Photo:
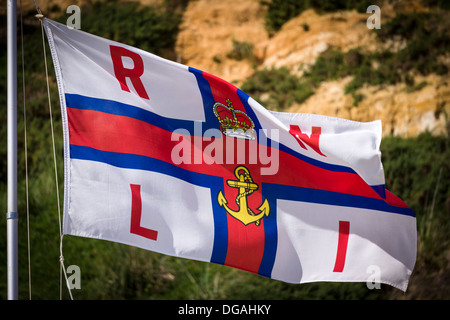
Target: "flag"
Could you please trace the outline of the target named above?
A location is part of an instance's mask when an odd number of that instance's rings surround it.
[[[320,281],[385,283],[405,291],[416,260],[416,220],[414,212],[400,199],[386,189],[380,151],[381,121],[364,123],[311,114],[272,112],[231,84],[206,72],[170,61],[130,46],[105,39],[43,19],[53,59],[59,92],[63,121],[65,184],[63,226],[64,234],[118,242],[173,256],[225,265],[290,283],[302,283]]]

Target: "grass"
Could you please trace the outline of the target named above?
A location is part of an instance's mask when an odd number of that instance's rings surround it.
[[[253,64],[256,64],[256,58],[253,53],[253,44],[249,42],[245,41],[238,41],[234,39],[232,39],[232,49],[227,55],[228,58],[233,59],[239,61],[246,59]]]
[[[440,58],[450,53],[450,12],[443,1],[424,1],[424,5],[431,5],[431,10],[427,12],[400,13],[392,19],[383,23],[382,28],[375,31],[380,43],[395,39],[403,39],[407,43],[405,47],[396,52],[385,50],[370,53],[364,52],[364,48],[353,48],[346,52],[331,48],[319,55],[314,64],[304,75],[301,79],[293,75],[286,68],[257,70],[243,85],[243,89],[270,108],[277,110],[284,110],[294,102],[301,103],[314,93],[322,81],[337,80],[347,76],[352,76],[352,80],[344,88],[345,93],[353,96],[353,106],[357,106],[365,97],[357,91],[365,85],[393,85],[399,83],[405,83],[407,92],[418,90],[423,87],[424,83],[414,84],[414,75],[419,74],[424,75],[435,74],[443,76],[449,73],[448,67]],[[329,12],[353,9],[363,13],[372,2],[343,1],[281,1],[275,0],[270,2],[262,2],[267,6],[266,25],[269,33],[273,34],[277,32],[285,22],[311,7],[319,12]]]
[[[82,21],[81,30],[118,42],[126,40],[126,44],[160,55],[165,55],[171,58],[174,56],[173,51],[179,26],[181,22],[181,16],[178,7],[183,7],[185,1],[165,1],[165,7],[149,6],[141,6],[136,2],[121,2],[117,0],[104,2],[96,1],[91,5],[82,7]],[[67,18],[64,14],[59,20],[64,23]]]

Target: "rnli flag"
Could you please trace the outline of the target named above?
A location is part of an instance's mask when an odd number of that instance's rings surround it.
[[[364,123],[317,115],[271,112],[238,88],[208,73],[167,60],[133,47],[105,39],[44,19],[58,84],[62,115],[64,143],[65,183],[63,234],[114,241],[169,255],[225,265],[290,283],[325,281],[380,282],[405,290],[416,260],[416,220],[414,212],[400,199],[385,189],[384,174],[380,156],[381,126],[379,121]]]

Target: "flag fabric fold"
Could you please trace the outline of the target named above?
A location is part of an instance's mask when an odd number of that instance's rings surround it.
[[[63,229],[64,234],[114,241],[173,256],[226,265],[290,283],[322,281],[365,282],[373,281],[388,284],[405,291],[416,260],[416,220],[414,212],[401,200],[386,189],[380,151],[381,121],[364,123],[311,114],[297,114],[269,111],[241,90],[223,80],[205,72],[164,59],[136,48],[73,29],[48,19],[43,20],[53,59],[60,97],[63,124],[65,183]]]

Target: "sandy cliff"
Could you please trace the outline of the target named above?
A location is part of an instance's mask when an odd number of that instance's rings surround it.
[[[371,15],[354,11],[345,11],[326,14],[319,14],[312,10],[308,10],[288,22],[274,36],[269,37],[264,26],[265,7],[261,6],[260,0],[199,0],[190,2],[186,9],[177,42],[176,50],[181,62],[213,74],[238,85],[254,72],[254,68],[287,67],[293,72],[301,76],[303,70],[314,63],[316,58],[323,52],[331,47],[346,51],[350,49],[360,47],[369,52],[387,48],[394,51],[405,44],[400,41],[391,41],[380,44],[373,31],[367,28],[366,20]],[[384,134],[392,134],[406,136],[413,136],[427,129],[435,134],[447,134],[450,111],[450,83],[448,75],[440,76],[432,74],[426,77],[420,76],[415,77],[415,83],[425,82],[421,89],[410,92],[403,83],[393,85],[367,86],[359,89],[358,93],[364,95],[364,99],[355,107],[351,96],[344,93],[344,88],[352,77],[322,83],[313,95],[303,103],[289,106],[286,111],[293,112],[315,113],[363,121],[382,120]],[[253,54],[258,62],[255,67],[255,62],[248,59],[238,60],[229,58],[228,54],[233,48],[233,40],[253,44]],[[381,22],[389,20],[398,10],[427,10],[411,1],[412,5],[402,7],[382,7]]]
[[[306,11],[284,24],[280,30],[270,37],[265,29],[264,20],[267,8],[261,5],[261,0],[190,0],[184,12],[175,48],[179,62],[213,74],[239,86],[254,72],[255,68],[287,67],[294,74],[301,76],[304,70],[313,64],[320,54],[331,47],[343,51],[358,47],[371,52],[384,49],[396,50],[404,46],[405,42],[392,40],[381,43],[375,35],[373,30],[367,29],[366,22],[370,14],[347,11],[319,14],[311,9]],[[448,74],[443,76],[432,74],[425,77],[417,74],[414,79],[416,84],[424,83],[418,90],[409,90],[404,82],[393,85],[365,86],[356,92],[365,97],[354,107],[352,96],[344,93],[344,87],[352,78],[348,77],[334,81],[323,82],[312,96],[302,103],[283,107],[286,111],[293,112],[315,113],[362,121],[382,120],[384,134],[392,134],[404,136],[413,136],[427,129],[435,134],[448,134],[450,113],[450,80]],[[417,1],[407,0],[381,6],[381,26],[396,14],[407,11],[427,11]],[[93,1],[87,0],[52,0],[38,1],[42,10],[52,17],[52,7],[57,6],[62,10],[71,4],[83,5]],[[233,49],[233,43],[251,44],[251,48],[253,59],[236,59],[229,56]],[[139,2],[144,5],[161,5],[164,0],[126,0]],[[34,2],[24,2],[24,11],[35,11]],[[445,57],[441,57],[450,70],[450,53]]]

